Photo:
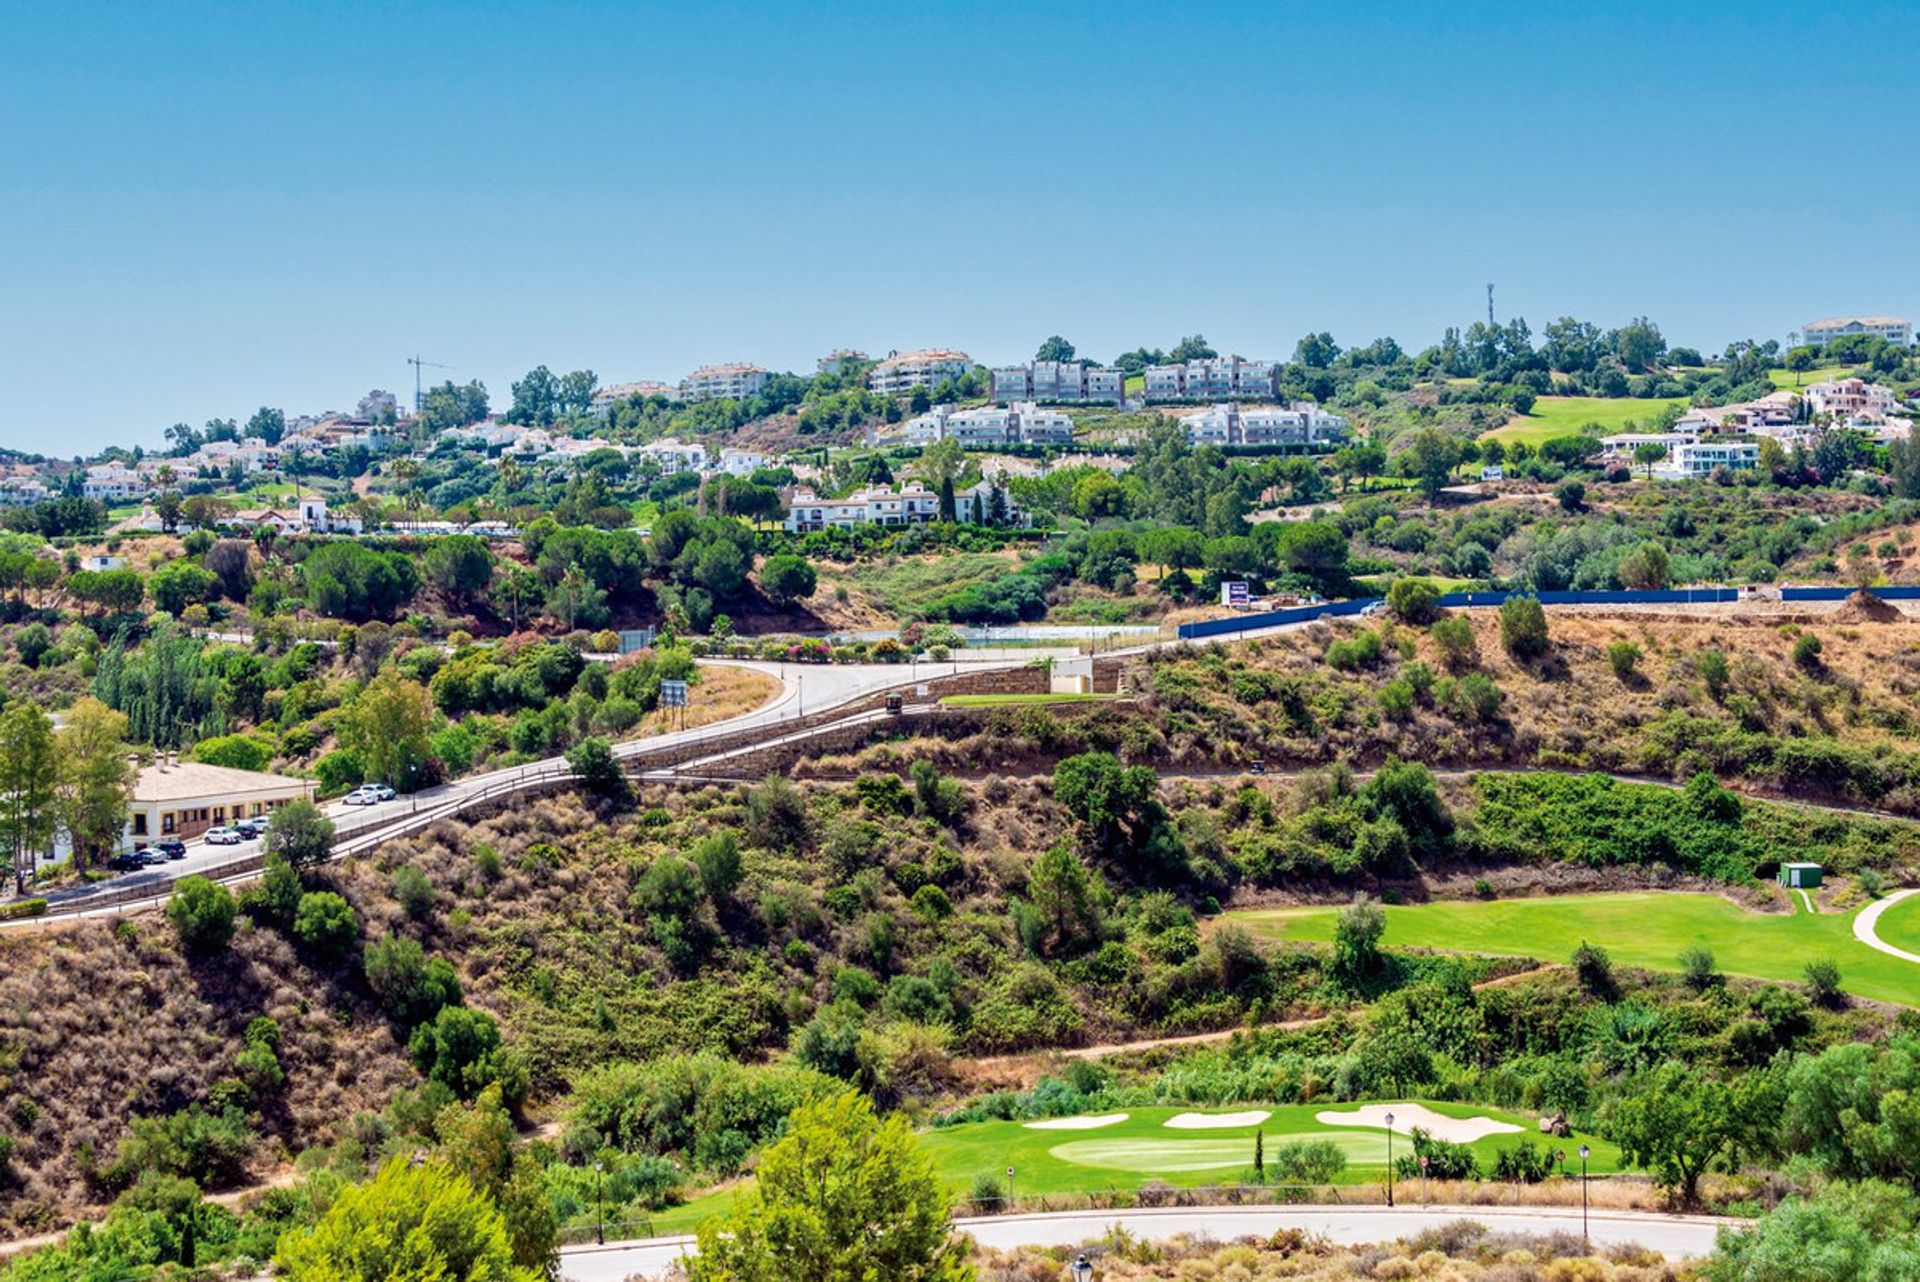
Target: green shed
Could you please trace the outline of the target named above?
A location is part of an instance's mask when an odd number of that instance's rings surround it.
[[[1778,883],[1784,887],[1799,889],[1811,889],[1820,887],[1822,883],[1822,867],[1816,863],[1795,862],[1781,864],[1778,876]]]

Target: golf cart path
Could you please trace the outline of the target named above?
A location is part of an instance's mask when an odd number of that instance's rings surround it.
[[[1905,899],[1920,893],[1920,888],[1907,888],[1893,893],[1867,906],[1853,920],[1853,933],[1858,941],[1882,953],[1920,965],[1920,955],[1897,947],[1880,939],[1876,929],[1878,920],[1884,912]]]
[[[1183,1235],[1226,1242],[1245,1235],[1267,1236],[1282,1228],[1300,1228],[1344,1245],[1389,1241],[1462,1220],[1473,1220],[1499,1232],[1580,1234],[1583,1225],[1580,1207],[1384,1206],[1378,1204],[1088,1210],[957,1218],[953,1228],[986,1247],[1071,1246],[1102,1237],[1117,1226],[1141,1239],[1157,1241]],[[1673,1259],[1702,1257],[1712,1251],[1721,1228],[1741,1227],[1747,1222],[1722,1218],[1595,1209],[1589,1213],[1588,1228],[1596,1246],[1636,1243]],[[659,1277],[695,1245],[692,1237],[676,1236],[564,1249],[559,1260],[561,1282],[621,1282],[630,1277]]]

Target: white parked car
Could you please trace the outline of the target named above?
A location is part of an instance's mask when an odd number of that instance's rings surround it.
[[[372,785],[362,785],[348,794],[342,799],[345,805],[365,806],[377,804],[381,799],[376,788]]]
[[[240,844],[246,839],[243,834],[236,829],[229,827],[221,826],[211,828],[204,833],[204,838],[207,843],[215,845],[227,845]]]

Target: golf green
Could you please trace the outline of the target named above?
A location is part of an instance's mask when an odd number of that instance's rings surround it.
[[[1651,969],[1677,970],[1680,952],[1699,945],[1709,948],[1722,972],[1756,978],[1799,981],[1808,962],[1828,958],[1839,964],[1845,990],[1864,997],[1910,1005],[1920,1003],[1920,967],[1869,948],[1853,938],[1851,913],[1753,913],[1715,895],[1673,892],[1640,892],[1386,906],[1384,945],[1486,954],[1529,956],[1563,963],[1582,940],[1604,947],[1616,962]],[[1235,912],[1227,917],[1268,938],[1320,942],[1332,940],[1337,906]],[[1886,927],[1913,932],[1920,924],[1904,902],[1882,919],[1882,937],[1892,939]]]
[[[1219,1114],[1243,1111],[1256,1105],[1220,1108],[1160,1106],[1124,1109],[1127,1119],[1088,1130],[1038,1129],[1017,1120],[968,1123],[924,1131],[919,1138],[945,1188],[964,1198],[981,1176],[991,1176],[1005,1186],[1008,1167],[1013,1168],[1013,1192],[1018,1196],[1127,1190],[1154,1181],[1186,1186],[1235,1183],[1252,1170],[1256,1131],[1268,1161],[1289,1141],[1330,1141],[1342,1150],[1349,1164],[1336,1183],[1366,1183],[1382,1178],[1390,1148],[1385,1131],[1374,1127],[1325,1125],[1316,1119],[1319,1112],[1351,1112],[1358,1106],[1326,1101],[1302,1105],[1257,1105],[1269,1117],[1261,1123],[1211,1129],[1168,1128],[1167,1120],[1183,1113]],[[1578,1132],[1562,1140],[1541,1135],[1534,1118],[1476,1105],[1411,1100],[1452,1119],[1485,1117],[1517,1126],[1519,1131],[1487,1137],[1469,1144],[1484,1172],[1491,1172],[1499,1153],[1527,1141],[1570,1155],[1584,1142],[1591,1147],[1590,1171],[1600,1175],[1626,1169],[1616,1146],[1593,1135]],[[727,1210],[740,1184],[693,1200],[654,1217],[654,1232],[687,1232],[708,1216]],[[1410,1151],[1407,1132],[1398,1126],[1390,1147],[1396,1158]]]
[[[1085,1132],[1037,1128],[1013,1120],[972,1123],[926,1131],[921,1139],[944,1182],[957,1193],[966,1193],[979,1175],[993,1175],[1004,1180],[1006,1167],[1013,1166],[1016,1193],[1067,1193],[1132,1188],[1154,1179],[1179,1186],[1231,1182],[1252,1168],[1256,1130],[1267,1158],[1289,1141],[1330,1140],[1345,1153],[1349,1165],[1339,1182],[1361,1182],[1378,1178],[1387,1161],[1386,1131],[1375,1127],[1324,1125],[1318,1113],[1350,1111],[1354,1105],[1323,1102],[1303,1105],[1260,1105],[1270,1115],[1261,1123],[1211,1129],[1176,1129],[1165,1124],[1180,1113],[1232,1113],[1242,1109],[1151,1107],[1126,1109],[1127,1120]],[[1487,1117],[1519,1127],[1517,1132],[1491,1136],[1469,1144],[1485,1170],[1490,1170],[1499,1153],[1529,1139],[1571,1152],[1583,1141],[1594,1147],[1593,1170],[1597,1173],[1620,1169],[1618,1149],[1589,1134],[1558,1141],[1541,1136],[1535,1119],[1475,1105],[1427,1102],[1425,1106],[1447,1118]],[[1408,1152],[1405,1128],[1398,1128],[1393,1143],[1396,1156]]]

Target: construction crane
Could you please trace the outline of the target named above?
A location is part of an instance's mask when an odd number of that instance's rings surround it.
[[[415,405],[415,411],[416,415],[420,412],[423,398],[422,393],[422,368],[429,368],[451,370],[458,367],[423,360],[418,355],[407,358],[407,363],[414,367],[416,384]]]

